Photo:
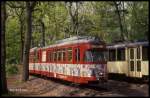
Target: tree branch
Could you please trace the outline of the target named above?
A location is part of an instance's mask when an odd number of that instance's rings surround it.
[[[7,5],[12,8],[21,8],[25,9],[25,6],[20,5],[16,5],[11,2],[6,2]]]

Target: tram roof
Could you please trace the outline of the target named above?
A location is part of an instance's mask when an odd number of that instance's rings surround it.
[[[41,48],[43,49],[53,47],[61,46],[66,45],[73,44],[86,43],[105,43],[99,39],[95,37],[87,36],[75,36],[73,37],[72,37],[60,40],[56,41],[54,44],[44,47]],[[37,47],[33,48],[29,50],[31,51],[37,48]]]
[[[148,46],[149,42],[148,41],[144,41],[142,42],[128,42],[116,43],[115,45],[115,43],[107,45],[107,48],[111,49],[116,48],[122,48],[129,47],[133,47],[141,45],[144,46]]]

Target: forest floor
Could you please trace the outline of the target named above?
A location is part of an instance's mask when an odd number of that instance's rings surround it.
[[[149,95],[149,84],[145,83],[143,84],[124,82],[125,81],[108,80],[107,86],[108,84],[108,89],[101,88],[97,87],[91,87],[87,85],[88,86],[77,85],[70,83],[49,78],[36,76],[31,76],[30,74],[29,80],[26,82],[21,82],[20,80],[21,76],[19,75],[11,75],[7,77],[7,81],[9,92],[11,96],[107,96],[111,97],[118,96],[138,96],[143,96],[148,97]]]

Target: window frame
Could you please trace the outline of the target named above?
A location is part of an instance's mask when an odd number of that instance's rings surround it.
[[[126,50],[125,48],[117,48],[116,50],[117,54],[116,57],[117,55],[116,61],[126,61],[126,57],[125,59],[126,55],[125,49]],[[123,55],[125,56],[122,58],[122,51],[124,51]],[[119,52],[120,52],[120,53],[119,54]],[[120,56],[120,57],[119,58],[119,56]]]
[[[143,61],[148,61],[148,46],[142,46],[142,59]],[[143,48],[146,48],[147,53],[145,53],[145,51],[143,51],[144,50]],[[144,55],[147,54],[147,56],[143,56]],[[144,53],[143,53],[144,52]],[[145,57],[146,57],[146,58]]]
[[[67,49],[67,61],[70,63],[74,62],[73,61],[73,49],[72,48],[73,47]],[[69,57],[71,57],[70,61],[69,58]],[[68,55],[71,54],[70,56]]]
[[[75,60],[75,62],[80,62],[81,60],[80,54],[82,54],[80,53],[80,48],[75,48],[75,59],[74,60]],[[77,55],[79,55],[77,56]],[[78,58],[77,58],[78,57]]]
[[[117,56],[116,52],[117,54],[115,47],[114,49],[110,49],[108,50],[109,54],[108,59],[109,57],[108,61],[116,61],[116,54]],[[113,54],[113,58],[112,60],[112,55],[110,58],[110,53],[113,53],[109,51],[113,51],[114,53]]]

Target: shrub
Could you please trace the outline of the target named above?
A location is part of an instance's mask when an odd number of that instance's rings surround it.
[[[17,74],[18,72],[19,71],[17,66],[13,64],[12,65],[8,65],[6,68],[7,75],[8,74]]]

